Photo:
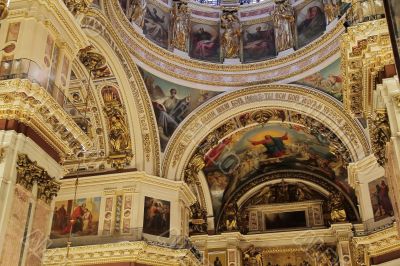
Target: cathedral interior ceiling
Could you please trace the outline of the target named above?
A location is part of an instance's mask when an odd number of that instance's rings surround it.
[[[105,12],[111,19],[112,26],[123,39],[133,58],[139,62],[142,67],[151,72],[157,71],[171,77],[170,79],[177,79],[194,84],[200,84],[213,85],[216,89],[248,86],[261,83],[265,83],[286,80],[294,81],[305,77],[308,73],[317,72],[320,68],[322,63],[337,56],[339,49],[338,36],[344,32],[343,21],[333,22],[317,34],[312,39],[307,41],[307,45],[294,51],[290,51],[285,55],[281,54],[273,59],[269,58],[260,62],[243,64],[239,63],[219,64],[190,59],[186,56],[182,56],[155,43],[142,34],[143,30],[134,23],[129,22],[118,3],[112,1],[105,3]],[[172,7],[165,7],[163,3],[151,2],[151,9],[161,13],[163,9]],[[253,18],[251,27],[257,28],[257,23],[265,23]],[[201,23],[210,26],[209,18],[203,18]],[[270,18],[263,18],[271,21],[271,15],[264,13]],[[152,12],[148,6],[146,13]],[[165,19],[169,17],[169,13],[165,13]],[[198,24],[197,29],[204,28]],[[159,27],[167,27],[164,25],[159,25]],[[248,20],[243,24],[249,24]],[[261,25],[267,28],[271,26]],[[216,28],[212,30],[219,32]],[[144,21],[148,21],[145,16]]]

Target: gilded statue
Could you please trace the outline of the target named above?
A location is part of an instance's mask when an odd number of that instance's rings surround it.
[[[325,3],[324,4],[324,9],[328,22],[329,23],[330,23],[338,16],[339,8],[338,4],[333,3],[331,0],[329,0]]]
[[[388,117],[386,111],[379,110],[375,114],[371,122],[370,131],[371,141],[372,145],[372,149],[377,159],[378,163],[383,167],[385,163],[385,157],[386,143],[390,141],[391,134],[391,130],[389,124]]]
[[[140,0],[129,0],[126,11],[127,17],[131,23],[134,23],[141,27],[143,27],[144,23],[144,16],[146,8],[146,1]]]
[[[272,15],[274,23],[275,29],[275,37],[276,41],[277,51],[283,51],[294,47],[294,11],[288,0],[276,0],[276,4],[275,9]]]
[[[238,57],[239,53],[240,41],[240,32],[238,20],[237,16],[233,12],[224,13],[221,19],[221,26],[224,30],[221,39],[221,43],[223,50],[224,58],[234,58]]]
[[[173,31],[172,46],[182,51],[186,52],[187,50],[187,46],[189,27],[190,16],[189,11],[187,4],[183,3],[179,5],[175,4],[172,10],[173,24]]]
[[[109,116],[109,132],[110,144],[112,148],[113,153],[121,152],[129,148],[129,133],[127,125],[125,124],[125,120],[123,116],[119,107],[115,106],[106,107],[106,112]]]
[[[336,193],[332,193],[329,195],[328,202],[328,210],[330,213],[330,222],[332,223],[341,222],[345,222],[347,218],[347,216],[344,207],[343,199],[343,195]]]
[[[238,230],[238,225],[237,221],[238,215],[237,205],[234,203],[229,203],[226,208],[224,217],[225,223],[224,225],[226,230],[229,231],[233,231]]]

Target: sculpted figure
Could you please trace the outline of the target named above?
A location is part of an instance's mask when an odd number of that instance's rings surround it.
[[[240,41],[239,42],[240,31],[238,25],[238,19],[234,14],[230,13],[226,13],[222,16],[221,21],[221,26],[224,30],[225,29],[222,35],[221,42],[223,49],[223,53],[225,58],[233,58],[238,57],[239,53]]]
[[[189,28],[189,19],[190,17],[189,10],[186,4],[181,4],[179,7],[176,3],[172,11],[173,19],[173,34],[172,43],[173,47],[174,47],[182,51],[187,51],[187,44]]]
[[[276,2],[275,9],[272,16],[274,21],[275,31],[277,50],[282,51],[292,48],[294,45],[294,11],[290,4],[289,4],[288,0],[281,0]]]

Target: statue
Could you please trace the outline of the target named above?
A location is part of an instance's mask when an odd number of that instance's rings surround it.
[[[190,207],[191,211],[191,220],[189,224],[190,232],[193,233],[207,233],[208,224],[207,223],[207,211],[203,208],[200,205],[198,201],[197,201]]]
[[[288,0],[276,0],[276,4],[275,9],[272,15],[274,23],[275,29],[275,34],[277,49],[277,51],[283,51],[294,47],[294,11],[290,4],[289,4]]]
[[[126,12],[127,17],[131,23],[134,23],[141,27],[143,27],[144,23],[144,15],[146,7],[146,1],[140,0],[129,0],[127,7]]]
[[[226,230],[227,231],[233,231],[238,230],[237,218],[238,214],[237,205],[234,203],[229,203],[226,208],[225,210],[224,219],[225,222],[224,227]]]
[[[240,41],[239,39],[240,33],[239,25],[237,16],[231,12],[226,12],[228,13],[224,13],[221,19],[221,26],[224,30],[221,39],[221,43],[223,50],[224,58],[233,58],[238,57],[239,53]]]
[[[189,10],[187,4],[181,3],[183,4],[177,5],[179,4],[175,4],[172,11],[173,23],[172,46],[182,51],[186,52],[187,50],[187,44],[189,28],[189,23],[190,17]]]
[[[330,222],[332,223],[341,222],[345,222],[347,218],[347,217],[343,204],[343,195],[336,193],[331,193],[328,198],[328,210],[330,213]]]
[[[243,252],[243,265],[246,266],[263,266],[263,263],[262,252],[254,247],[252,244],[249,248],[244,251]]]

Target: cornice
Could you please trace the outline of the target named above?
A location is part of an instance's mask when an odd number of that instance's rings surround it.
[[[17,120],[32,127],[47,140],[49,145],[53,147],[59,152],[61,157],[65,157],[66,155],[75,153],[78,148],[78,144],[86,148],[90,147],[92,143],[90,139],[79,127],[74,121],[52,97],[40,86],[27,80],[15,79],[10,80],[0,81],[0,119]],[[67,129],[67,134],[61,130],[62,129]],[[71,143],[79,143],[73,145]]]
[[[47,249],[44,254],[43,263],[44,266],[62,265],[65,263],[70,263],[74,265],[92,265],[102,263],[129,262],[141,263],[149,265],[164,266],[164,265],[173,266],[183,265],[192,266],[201,264],[188,249],[171,249],[163,247],[150,245],[143,241],[139,241],[137,242],[124,242],[85,246],[74,247],[70,247],[69,258],[66,258],[67,251],[66,248]]]

